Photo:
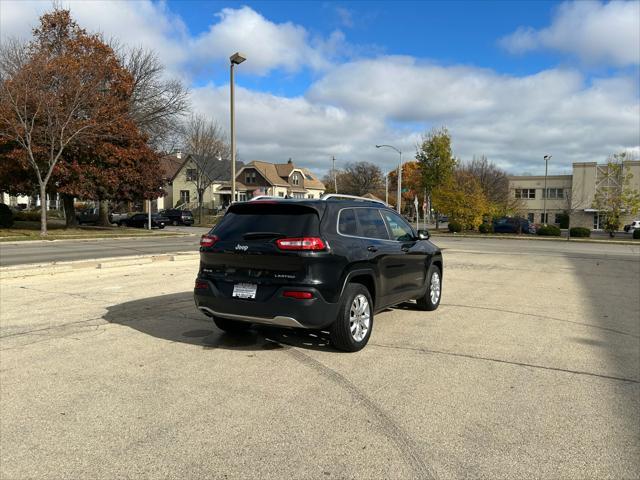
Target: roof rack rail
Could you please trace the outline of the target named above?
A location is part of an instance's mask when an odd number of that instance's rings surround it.
[[[381,200],[374,199],[358,196],[342,194],[331,193],[329,194],[324,194],[321,198],[321,200],[338,199],[342,198],[347,199],[359,201],[363,201],[376,203],[381,204],[388,207],[388,204]]]

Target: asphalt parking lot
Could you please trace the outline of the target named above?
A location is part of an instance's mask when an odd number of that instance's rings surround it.
[[[57,478],[461,478],[636,479],[640,470],[640,263],[638,247],[619,246],[584,247],[535,242],[535,250],[527,250],[529,241],[446,241],[443,301],[437,312],[420,312],[407,303],[376,315],[371,343],[359,354],[340,353],[328,347],[325,334],[262,329],[243,336],[225,335],[194,309],[191,292],[198,261],[171,262],[2,280],[0,297],[0,479]]]

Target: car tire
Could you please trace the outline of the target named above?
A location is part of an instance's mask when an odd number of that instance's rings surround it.
[[[161,225],[157,228],[162,229],[166,228],[165,227],[164,225]]]
[[[440,268],[435,265],[431,265],[427,272],[427,280],[428,284],[424,295],[416,299],[417,305],[420,310],[433,311],[437,309],[440,303],[442,290],[442,274]]]
[[[346,287],[343,293],[337,318],[330,328],[330,336],[331,344],[337,349],[350,352],[355,352],[361,350],[368,342],[372,331],[374,318],[373,309],[373,302],[369,290],[363,285],[355,283],[350,283]]]
[[[241,333],[246,331],[252,327],[250,323],[232,320],[219,317],[213,317],[213,321],[216,326],[220,329],[228,333]]]

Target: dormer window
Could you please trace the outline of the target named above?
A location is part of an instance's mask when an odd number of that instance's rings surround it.
[[[300,177],[298,173],[293,173],[292,176],[292,184],[296,186],[298,186],[300,183]]]
[[[245,183],[248,184],[255,184],[256,182],[256,172],[254,171],[247,171],[245,174]]]

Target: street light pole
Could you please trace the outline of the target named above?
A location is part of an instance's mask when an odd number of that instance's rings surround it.
[[[234,203],[236,199],[236,140],[235,131],[235,109],[234,66],[238,65],[246,60],[244,56],[237,52],[230,56],[230,124],[231,146],[231,203]]]
[[[389,145],[376,145],[376,148],[388,148],[392,149],[398,153],[399,155],[398,177],[397,200],[397,209],[398,213],[401,213],[401,196],[402,188],[401,190],[402,176],[402,152],[397,148],[393,146]],[[387,194],[387,204],[388,202],[388,192]],[[387,193],[388,191],[388,182],[387,184]]]
[[[544,181],[543,202],[543,212],[544,220],[542,223],[546,226],[548,222],[547,220],[546,201],[548,193],[547,188],[547,182],[548,164],[548,160],[553,156],[549,155],[545,155],[544,157],[545,163],[545,177]]]

